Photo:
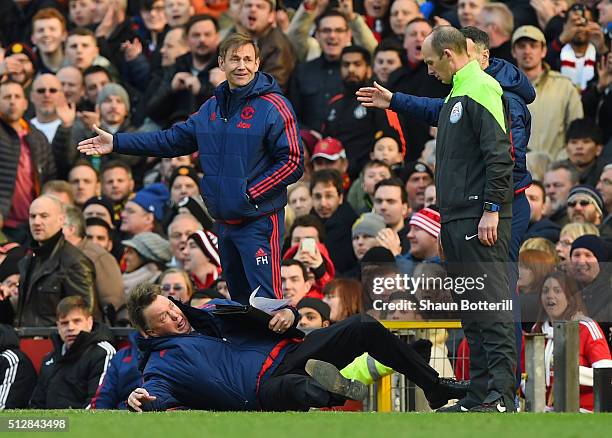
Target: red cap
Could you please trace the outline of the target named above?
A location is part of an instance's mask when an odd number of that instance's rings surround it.
[[[332,161],[336,161],[340,158],[346,158],[346,153],[344,148],[342,144],[337,138],[327,137],[320,140],[315,144],[311,160],[313,160],[316,158],[324,158]]]

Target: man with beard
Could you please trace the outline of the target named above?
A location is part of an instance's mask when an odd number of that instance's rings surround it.
[[[21,43],[12,43],[7,49],[4,54],[5,58],[0,64],[0,77],[7,75],[10,81],[20,83],[28,96],[29,90],[36,72],[35,67],[36,56],[30,47]]]
[[[569,222],[567,214],[566,205],[570,190],[578,183],[579,179],[578,174],[568,165],[562,162],[555,162],[550,165],[547,171],[544,175],[544,179],[543,183],[549,206],[546,215],[549,219],[561,227]]]
[[[346,46],[342,51],[340,72],[343,84],[344,92],[332,98],[327,105],[327,115],[322,130],[323,136],[337,138],[344,146],[349,164],[348,171],[349,177],[353,180],[357,178],[362,168],[369,159],[369,154],[372,148],[372,144],[376,131],[388,129],[392,119],[395,118],[395,125],[400,129],[396,113],[368,109],[360,105],[356,98],[355,93],[359,88],[369,84],[372,74],[370,53],[361,46]]]
[[[29,122],[44,134],[52,148],[57,168],[57,174],[59,178],[65,179],[72,163],[76,157],[76,152],[71,143],[72,127],[75,121],[76,113],[76,105],[68,103],[63,93],[61,83],[55,75],[46,73],[38,76],[33,83],[30,98],[35,110],[35,116]]]
[[[169,31],[165,38],[162,48],[162,67],[170,67],[165,69],[161,82],[155,81],[157,88],[148,87],[151,96],[146,105],[146,114],[159,125],[163,127],[167,126],[171,117],[179,114],[185,117],[194,112],[213,94],[213,88],[219,83],[211,83],[210,71],[217,67],[216,51],[220,40],[218,32],[218,22],[210,15],[198,15],[191,18],[187,25],[185,30],[178,28]],[[186,45],[188,52],[183,53]],[[179,56],[174,55],[178,50]]]
[[[590,223],[598,227],[601,236],[605,238],[612,237],[611,227],[608,225],[602,225],[605,210],[603,200],[601,196],[594,187],[585,184],[573,187],[569,193],[567,201],[567,215],[570,222]]]

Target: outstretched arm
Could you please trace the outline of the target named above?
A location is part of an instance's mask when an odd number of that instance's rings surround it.
[[[179,123],[166,130],[147,133],[120,133],[113,135],[93,125],[93,129],[98,135],[80,142],[77,147],[79,152],[89,155],[103,155],[115,152],[130,155],[143,155],[159,157],[173,157],[191,154],[197,150],[197,145],[195,133],[195,123],[194,119],[198,114],[198,112],[183,123]]]
[[[383,109],[389,108],[399,113],[401,112],[433,126],[437,126],[439,114],[444,103],[444,100],[440,98],[434,98],[420,97],[397,92],[393,93],[376,82],[374,82],[374,87],[364,87],[359,89],[356,93],[357,99],[363,106],[368,107]]]

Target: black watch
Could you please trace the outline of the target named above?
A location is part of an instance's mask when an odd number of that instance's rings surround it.
[[[483,210],[489,212],[498,212],[501,210],[501,206],[498,204],[497,204],[490,202],[484,202]]]

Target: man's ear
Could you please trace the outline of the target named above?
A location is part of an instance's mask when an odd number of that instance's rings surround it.
[[[601,154],[603,149],[603,145],[599,144],[596,144],[595,155],[597,157],[599,157]]]
[[[93,328],[93,323],[94,321],[92,316],[91,315],[87,317],[87,326],[90,332]]]
[[[330,322],[329,320],[325,320],[324,322],[323,320],[322,327],[323,328],[325,328],[330,326]]]

